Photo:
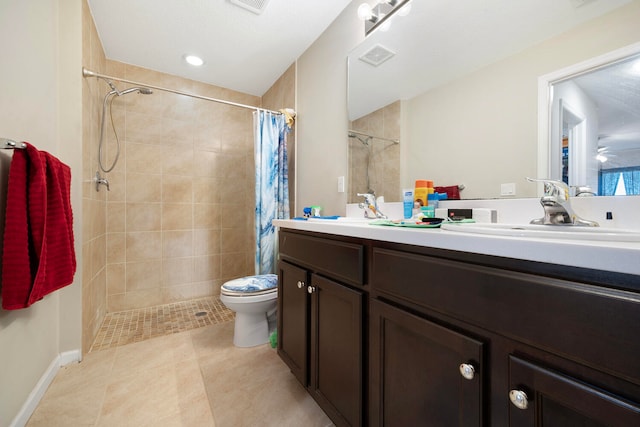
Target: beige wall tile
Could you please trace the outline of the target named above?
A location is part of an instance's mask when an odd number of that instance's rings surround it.
[[[124,232],[126,229],[126,206],[124,202],[107,202],[107,215],[106,232]]]
[[[162,258],[187,257],[193,256],[193,230],[189,229],[188,230],[178,231],[162,231]]]
[[[196,229],[194,232],[194,255],[197,256],[219,254],[221,250],[221,230],[217,229]]]
[[[117,263],[121,263],[126,261],[126,235],[122,231],[117,233],[107,233],[107,248],[106,263],[109,264]]]
[[[166,203],[193,203],[193,184],[194,178],[189,176],[171,175],[163,174],[162,179],[162,200]]]
[[[145,290],[154,290],[157,294],[158,290],[161,286],[161,260],[151,260],[153,261],[131,262],[127,262],[126,269],[126,291],[128,295],[131,291]],[[140,306],[141,308],[155,304],[147,304],[146,303]],[[161,302],[161,297],[156,300]]]
[[[112,295],[121,294],[126,292],[126,263],[119,263],[117,264],[107,264],[107,295]]]
[[[221,185],[219,179],[203,177],[193,177],[193,203],[220,203]]]
[[[253,274],[253,264],[249,265],[244,253],[240,252],[238,253],[226,253],[220,255],[220,279],[227,280]]]
[[[212,229],[220,227],[221,213],[219,204],[210,204],[198,203],[194,205],[194,229]]]
[[[126,230],[130,232],[141,231],[161,231],[162,207],[161,203],[126,203]]]
[[[126,232],[126,253],[127,261],[137,261],[155,259],[161,258],[162,254],[162,233],[158,231],[151,232]]]
[[[193,205],[184,203],[180,204],[162,203],[162,231],[173,230],[184,230],[193,228]]]
[[[159,174],[155,175],[135,173],[128,173],[126,180],[126,198],[127,202],[161,202],[161,175]]]
[[[220,259],[221,259],[219,255],[209,255],[211,256],[194,257],[194,274],[193,281],[202,281],[218,279],[220,278]]]
[[[192,257],[187,257],[185,258],[173,258],[163,259],[162,266],[162,286],[165,287],[186,284],[191,284],[193,280],[194,263]]]

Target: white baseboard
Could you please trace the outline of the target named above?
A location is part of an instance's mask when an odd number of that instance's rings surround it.
[[[78,349],[61,353],[53,360],[31,392],[21,409],[8,427],[21,427],[25,426],[59,370],[62,367],[75,362],[80,362],[82,359],[82,351]]]

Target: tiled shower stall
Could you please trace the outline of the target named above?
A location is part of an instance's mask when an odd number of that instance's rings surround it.
[[[116,141],[111,124],[111,116],[121,144],[120,157],[112,172],[104,175],[110,183],[110,192],[102,185],[97,192],[94,180],[96,174],[103,100],[110,87],[103,80],[92,78],[83,81],[83,228],[83,351],[87,351],[106,313],[151,306],[219,294],[219,287],[225,280],[254,273],[254,208],[253,118],[251,110],[161,91],[148,95],[134,93],[114,98],[110,116],[108,109],[105,119],[105,166],[109,167],[115,156]],[[129,80],[238,103],[276,109],[293,106],[295,70],[293,64],[262,98],[106,59],[90,13],[85,2],[83,26],[83,65],[96,72]],[[114,81],[119,90],[132,86]],[[293,148],[293,134],[289,134],[289,146]]]

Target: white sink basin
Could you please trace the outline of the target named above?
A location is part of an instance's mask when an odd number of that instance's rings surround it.
[[[549,238],[575,240],[614,241],[623,242],[640,242],[640,231],[607,228],[601,227],[568,226],[521,224],[470,223],[462,224],[458,224],[449,222],[441,225],[442,229],[451,231],[480,234],[530,238]]]

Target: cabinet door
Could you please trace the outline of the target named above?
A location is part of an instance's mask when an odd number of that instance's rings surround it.
[[[311,280],[312,291],[311,306],[311,374],[309,390],[321,406],[337,426],[362,426],[362,403],[363,399],[362,382],[363,371],[362,358],[362,316],[363,294],[330,280],[314,274]]]
[[[370,420],[372,426],[482,426],[482,388],[483,378],[482,365],[483,344],[471,338],[374,299],[371,303],[370,378]],[[461,374],[464,367],[466,378]]]
[[[534,426],[551,427],[579,426],[583,427],[618,426],[622,427],[633,426],[640,426],[640,408],[636,403],[625,401],[602,390],[511,355],[509,361],[510,383],[509,398],[511,402],[509,411],[510,425],[520,427]]]
[[[277,326],[278,336],[278,354],[289,367],[296,378],[306,387],[308,383],[308,337],[309,319],[307,283],[307,271],[285,262],[279,262],[278,298],[278,322]]]

